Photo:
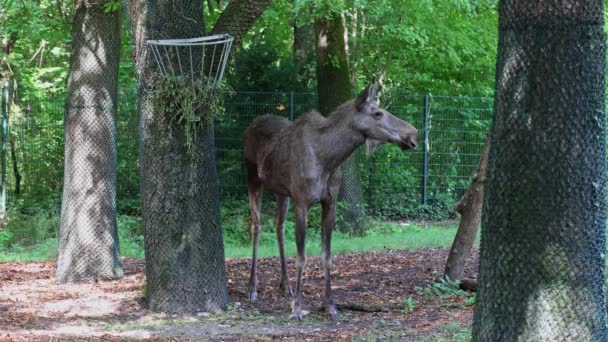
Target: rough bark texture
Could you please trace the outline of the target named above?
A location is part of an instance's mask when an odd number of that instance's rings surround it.
[[[456,206],[456,210],[461,216],[459,227],[453,243],[445,266],[444,277],[454,280],[461,280],[463,276],[466,262],[474,243],[480,225],[483,200],[484,183],[486,178],[487,166],[490,144],[490,138],[486,142],[470,186]]]
[[[192,313],[202,311],[216,311],[224,308],[228,300],[222,235],[219,206],[219,182],[216,170],[213,128],[209,127],[202,131],[193,148],[199,156],[198,165],[194,167],[185,145],[186,139],[184,129],[178,124],[169,127],[170,119],[163,113],[154,108],[148,91],[154,86],[154,79],[150,77],[156,69],[151,57],[147,55],[141,43],[148,39],[175,39],[200,36],[204,34],[202,0],[190,1],[159,0],[142,3],[132,1],[128,13],[133,13],[132,20],[140,85],[139,89],[141,182],[142,220],[145,236],[147,295],[151,309],[158,311],[181,313]]]
[[[319,110],[322,114],[327,115],[336,109],[339,105],[352,98],[352,86],[349,78],[348,61],[345,47],[343,19],[339,13],[334,13],[330,19],[322,18],[316,18],[315,28],[317,87]],[[337,225],[339,230],[356,235],[362,234],[364,230],[365,213],[364,209],[363,194],[357,169],[357,155],[355,153],[342,164],[343,177],[340,193],[340,199],[345,201],[347,205],[345,216],[346,225]]]
[[[473,328],[473,341],[607,341],[605,272],[606,188],[606,137],[605,90],[606,57],[603,6],[603,0],[549,0],[545,1],[505,0],[500,3],[500,25],[498,49],[495,111],[491,135],[491,143],[482,217],[483,232],[481,242],[479,284]]]
[[[65,116],[65,168],[60,227],[59,254],[57,265],[57,280],[63,282],[90,279],[111,279],[121,277],[123,272],[119,254],[116,218],[116,130],[115,123],[118,71],[120,51],[120,12],[104,13],[103,2],[92,3],[78,2],[75,8],[72,49]]]
[[[242,39],[256,21],[262,14],[271,2],[271,0],[231,0],[225,10],[222,12],[211,33],[216,34],[226,33],[231,34],[234,38],[234,46],[238,47]]]

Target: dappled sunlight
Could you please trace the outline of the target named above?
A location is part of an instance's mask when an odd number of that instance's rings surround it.
[[[0,324],[4,331],[0,332],[0,339],[5,338],[5,330],[17,341],[44,340],[48,336],[70,339],[77,336],[100,337],[115,339],[163,338],[173,336],[188,338],[239,338],[244,334],[249,338],[262,338],[266,337],[289,338],[304,336],[315,339],[339,335],[346,339],[369,334],[376,336],[399,336],[406,326],[411,336],[444,335],[446,325],[457,325],[447,330],[466,331],[472,319],[473,309],[467,302],[467,295],[439,295],[427,290],[442,269],[448,251],[428,249],[419,251],[397,251],[377,253],[335,255],[333,272],[336,303],[340,312],[337,323],[317,324],[325,319],[318,306],[322,295],[323,274],[319,257],[309,257],[304,289],[304,309],[311,312],[306,319],[316,324],[296,324],[288,319],[290,306],[278,289],[279,258],[263,258],[259,260],[259,302],[251,303],[245,297],[250,259],[227,260],[228,289],[232,304],[224,314],[202,313],[194,315],[172,315],[150,312],[144,299],[143,260],[123,259],[126,276],[120,280],[59,284],[54,279],[55,264],[51,262],[0,264]],[[475,277],[478,256],[472,255],[466,269],[467,275]],[[295,259],[288,258],[290,276],[295,273]],[[410,309],[403,311],[405,298],[410,298]]]

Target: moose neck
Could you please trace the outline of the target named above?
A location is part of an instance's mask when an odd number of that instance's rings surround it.
[[[320,129],[320,133],[318,137],[318,145],[317,154],[325,170],[330,172],[334,170],[356,150],[360,146],[364,143],[365,139],[364,135],[360,132],[354,129],[352,125],[352,114],[338,110],[330,115],[327,119],[326,125]]]

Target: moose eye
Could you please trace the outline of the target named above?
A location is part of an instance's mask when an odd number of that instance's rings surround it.
[[[378,112],[374,112],[373,115],[376,118],[381,118],[383,115],[384,114],[380,111],[376,111]]]

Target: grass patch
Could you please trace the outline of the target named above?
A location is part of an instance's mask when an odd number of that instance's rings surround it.
[[[441,227],[429,225],[421,225],[411,224],[407,226],[403,225],[375,222],[364,237],[350,237],[344,233],[335,232],[332,241],[332,254],[340,254],[388,250],[414,250],[428,248],[449,248],[456,233],[456,226]],[[18,261],[25,262],[53,260],[57,258],[57,237],[51,237],[35,244],[22,244],[18,242],[14,242],[0,250],[0,262]],[[143,237],[138,231],[141,223],[139,219],[133,217],[119,216],[119,232],[121,252],[122,256],[137,258],[144,258]],[[253,249],[249,243],[226,240],[225,245],[225,253],[227,258],[235,258],[250,257]],[[273,232],[268,229],[264,233],[267,237],[261,241],[258,253],[259,257],[270,257],[278,255],[277,243]],[[321,255],[321,244],[318,230],[311,229],[307,237],[307,254],[313,256]],[[286,239],[286,252],[288,256],[296,256],[296,246],[292,239]]]
[[[32,206],[26,211],[13,209],[0,229],[0,262],[18,261],[27,262],[53,260],[57,258],[57,241],[59,222],[59,201],[50,201],[46,203]],[[407,224],[370,221],[364,237],[352,237],[335,229],[332,240],[332,253],[339,254],[389,250],[415,250],[427,248],[449,248],[456,233],[456,224],[445,226],[436,226],[431,224],[413,223]],[[225,254],[227,258],[235,258],[250,257],[252,252],[250,231],[248,202],[244,199],[225,199],[221,205],[222,223],[224,232]],[[117,219],[121,256],[139,258],[144,258],[144,242],[141,218],[137,215],[119,213]],[[274,207],[268,204],[262,212],[262,229],[259,252],[259,257],[270,257],[279,255],[274,227]],[[307,254],[313,256],[320,255],[321,245],[319,222],[322,220],[320,206],[313,206],[309,213],[309,227],[307,231]],[[296,255],[295,230],[293,210],[290,210],[286,224],[285,246],[287,255],[292,256]],[[339,214],[336,222],[344,224],[343,217]]]
[[[12,262],[16,261],[21,262],[29,262],[53,260],[57,259],[58,251],[58,242],[56,238],[49,238],[41,242],[32,246],[26,245],[15,244],[8,248],[0,250],[0,262]]]
[[[412,224],[406,226],[388,223],[374,223],[372,227],[364,237],[350,237],[345,234],[335,233],[332,238],[332,254],[341,254],[387,250],[415,250],[429,248],[449,248],[453,241],[457,227],[453,226],[440,227],[429,225],[418,225]],[[251,244],[226,244],[225,246],[225,253],[227,258],[235,258],[250,257],[252,252]],[[258,252],[258,257],[270,257],[279,255],[276,241],[261,240]],[[307,238],[306,250],[308,255],[317,256],[321,251],[321,243],[317,233]],[[291,256],[296,256],[296,245],[291,241],[286,241],[286,255]]]

